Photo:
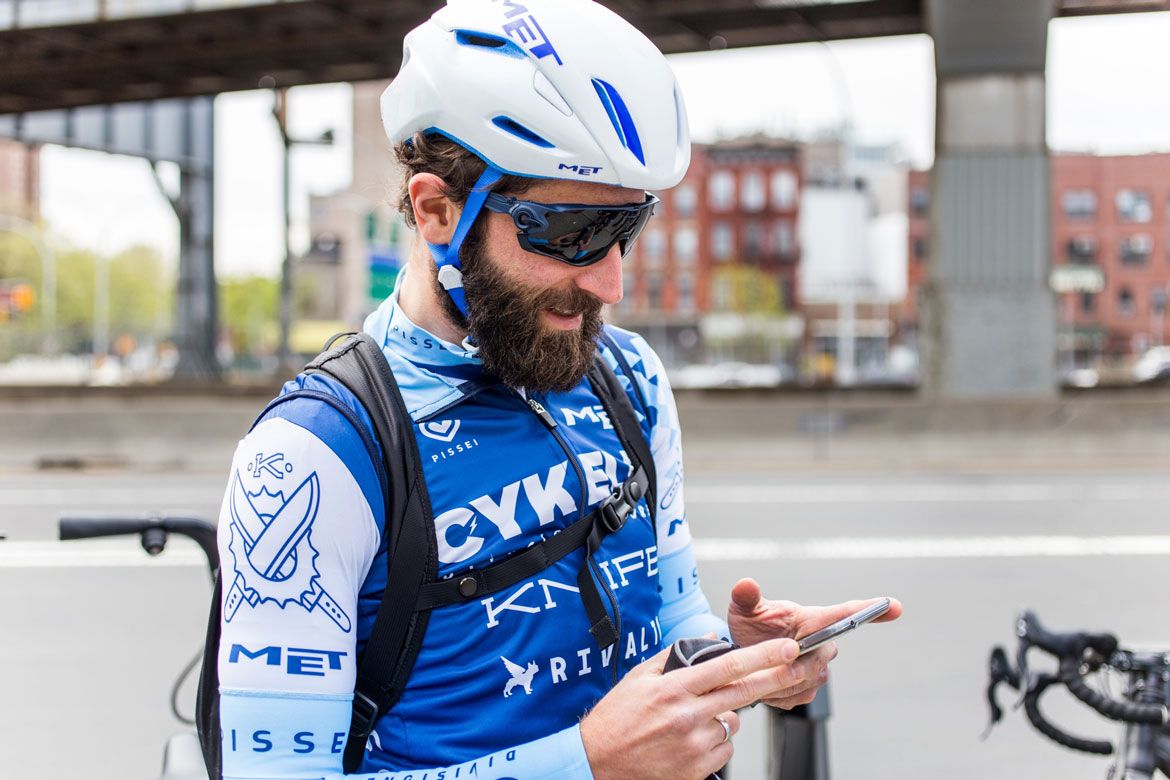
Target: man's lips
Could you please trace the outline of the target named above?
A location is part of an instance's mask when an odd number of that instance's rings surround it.
[[[583,313],[578,313],[567,316],[552,309],[546,308],[541,311],[547,321],[556,328],[568,330],[580,328],[583,322]]]

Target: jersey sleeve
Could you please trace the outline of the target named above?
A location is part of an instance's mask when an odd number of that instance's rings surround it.
[[[666,372],[658,356],[641,337],[627,332],[611,329],[611,334],[623,353],[648,407],[651,451],[657,472],[657,533],[662,606],[659,615],[664,634],[664,645],[681,638],[699,636],[712,632],[729,640],[727,623],[713,613],[701,587],[685,508],[681,432],[676,403]]]
[[[382,537],[380,487],[362,436],[337,408],[316,399],[302,398],[279,404],[237,445],[219,520],[218,537],[222,568],[221,636],[218,661],[224,778],[308,778],[339,772],[354,685],[358,595]]]

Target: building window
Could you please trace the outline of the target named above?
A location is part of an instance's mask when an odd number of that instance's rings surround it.
[[[683,227],[675,230],[673,238],[675,263],[679,266],[692,266],[696,260],[698,245],[698,233],[693,227]]]
[[[697,197],[695,189],[693,185],[689,183],[683,183],[674,189],[674,205],[678,218],[688,218],[694,215],[697,202]]]
[[[1135,223],[1149,223],[1152,218],[1152,207],[1149,193],[1143,190],[1131,189],[1122,189],[1117,192],[1116,203],[1119,218],[1122,222]]]
[[[748,211],[755,212],[761,211],[765,208],[767,201],[766,181],[763,173],[756,171],[748,171],[741,178],[741,200],[743,208]]]
[[[683,273],[678,275],[676,280],[678,296],[677,305],[677,309],[680,313],[687,314],[693,313],[695,309],[694,290],[694,278],[692,274],[688,273]]]
[[[927,216],[929,207],[929,192],[926,187],[919,186],[912,189],[910,193],[910,204],[912,215],[916,217],[923,217]]]
[[[1097,208],[1097,196],[1092,190],[1084,189],[1073,189],[1064,191],[1062,198],[1062,205],[1066,217],[1070,219],[1085,219],[1095,217]]]
[[[709,180],[709,204],[715,211],[730,211],[735,205],[735,177],[730,171],[722,170],[712,174]]]
[[[662,294],[663,280],[661,275],[656,273],[651,273],[646,276],[646,293],[647,307],[651,310],[660,310],[662,306]]]
[[[1094,312],[1096,308],[1096,293],[1086,291],[1080,294],[1080,307],[1082,312],[1086,314],[1090,314]]]
[[[734,233],[730,223],[720,221],[713,225],[711,233],[711,251],[715,261],[728,261],[734,253]]]
[[[1136,234],[1121,240],[1121,262],[1128,265],[1142,265],[1146,263],[1153,250],[1153,243],[1151,237],[1146,234]]]
[[[795,207],[797,198],[797,176],[792,170],[778,170],[773,173],[771,179],[771,187],[772,205],[774,209],[784,211],[790,210]]]
[[[926,237],[920,236],[913,239],[913,254],[915,262],[922,263],[928,259],[929,255],[929,243]]]
[[[1097,257],[1097,244],[1096,239],[1090,236],[1078,236],[1069,240],[1066,247],[1067,253],[1067,262],[1074,264],[1091,264],[1095,262]]]
[[[744,224],[743,243],[743,253],[745,258],[756,258],[763,254],[764,250],[765,235],[764,230],[758,222],[752,221]]]
[[[1134,299],[1133,295],[1129,288],[1124,287],[1119,291],[1118,298],[1118,312],[1123,316],[1133,316],[1135,312]]]
[[[642,247],[642,254],[646,267],[655,268],[661,267],[666,253],[666,238],[664,232],[660,229],[652,229],[644,231],[638,242]]]
[[[787,219],[777,219],[772,226],[772,245],[775,252],[779,255],[785,257],[790,257],[796,253],[796,246],[792,221]]]
[[[1151,311],[1155,314],[1161,316],[1165,314],[1167,305],[1167,290],[1162,287],[1155,287],[1151,292]]]

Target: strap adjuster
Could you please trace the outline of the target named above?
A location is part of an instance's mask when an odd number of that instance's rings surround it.
[[[372,732],[379,714],[379,706],[361,691],[355,690],[354,695],[350,731],[351,740],[356,737],[364,749],[366,741]]]

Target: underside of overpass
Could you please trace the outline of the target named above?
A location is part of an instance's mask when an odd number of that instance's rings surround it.
[[[1056,324],[1046,278],[1048,221],[1047,152],[1044,140],[1044,67],[1049,19],[1062,16],[1170,10],[1170,0],[600,0],[646,33],[665,53],[925,33],[934,37],[938,83],[933,258],[925,304],[925,390],[943,396],[1051,395],[1057,391],[1053,344]],[[62,7],[39,0],[0,0],[0,134],[35,142],[38,117],[60,139],[100,136],[110,151],[118,127],[113,112],[35,113],[111,104],[152,105],[190,97],[192,109],[183,108],[183,167],[189,189],[183,194],[178,334],[191,376],[215,374],[215,283],[211,257],[210,95],[258,87],[266,76],[279,87],[392,78],[399,67],[402,37],[443,4],[434,0],[179,0],[81,0],[67,5],[73,15],[37,16],[45,7]],[[133,134],[145,157],[157,158],[145,147],[158,144],[155,113],[146,109]]]

